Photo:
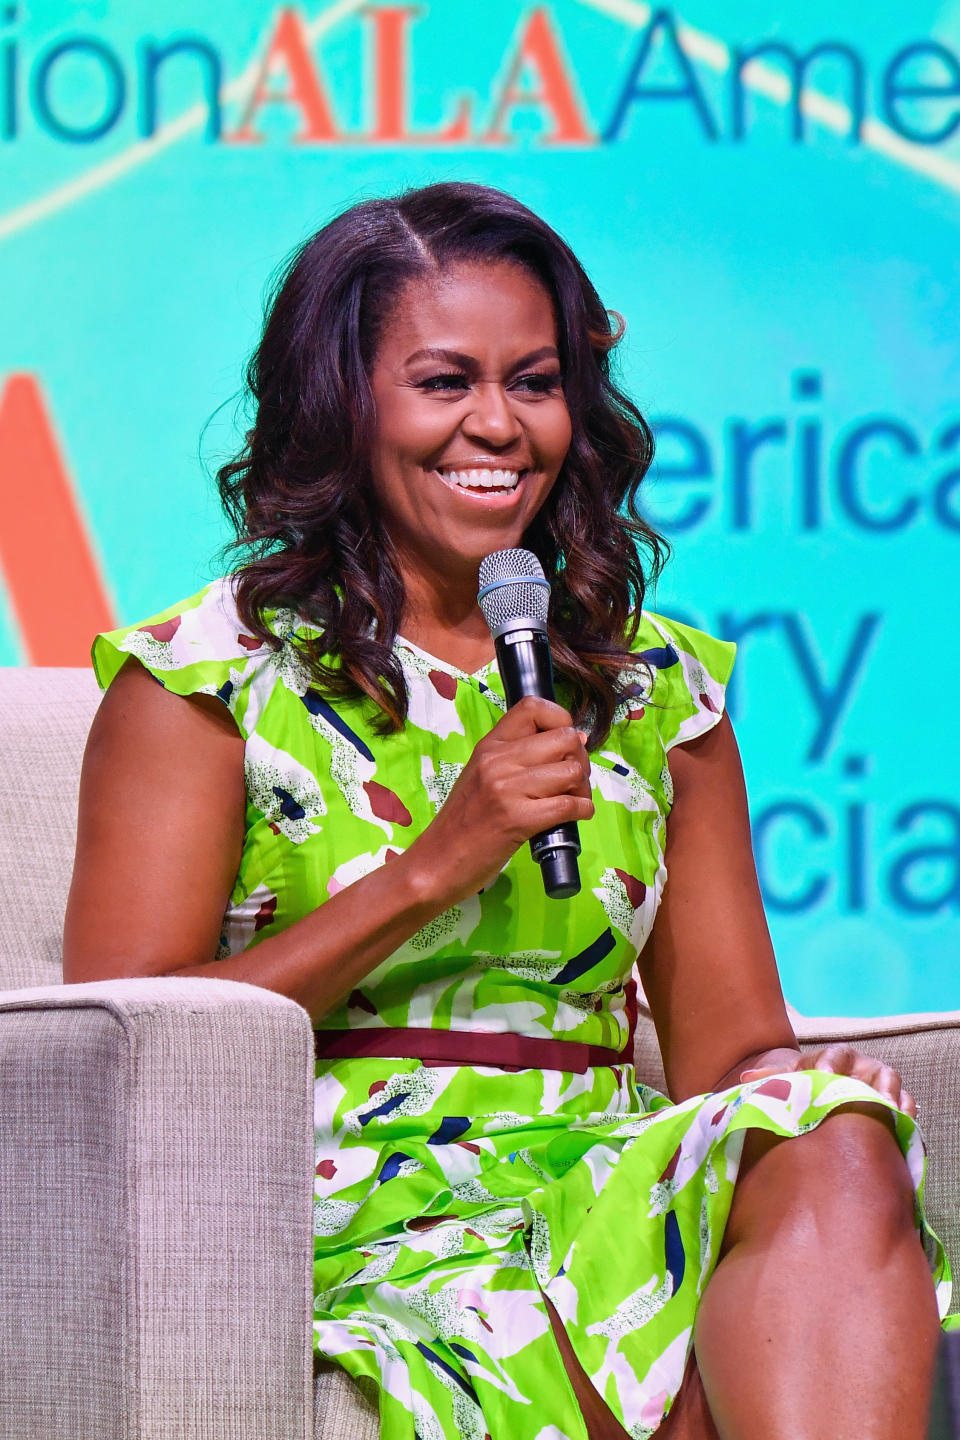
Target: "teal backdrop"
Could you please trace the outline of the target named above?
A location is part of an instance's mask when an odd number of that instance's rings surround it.
[[[645,505],[675,545],[655,606],[740,643],[732,710],[745,759],[760,873],[788,999],[805,1012],[861,1014],[960,1007],[960,763],[957,752],[960,495],[960,4],[693,0],[660,9],[630,0],[550,0],[550,4],[425,0],[416,5],[219,3],[0,2],[0,663],[84,664],[91,629],[146,617],[215,575],[225,534],[209,475],[237,442],[240,369],[257,336],[267,278],[295,244],[352,201],[441,178],[466,178],[505,187],[546,217],[579,253],[606,303],[627,318],[622,375],[658,431],[659,449]]]

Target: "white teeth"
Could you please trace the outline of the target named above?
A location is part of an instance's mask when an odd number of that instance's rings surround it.
[[[514,489],[519,481],[519,471],[503,469],[470,469],[458,471],[440,471],[441,477],[448,485],[469,488],[485,488]]]

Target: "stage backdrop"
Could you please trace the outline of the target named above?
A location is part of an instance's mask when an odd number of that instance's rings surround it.
[[[5,0],[0,22],[0,664],[83,664],[95,629],[144,617],[204,584],[226,535],[205,469],[236,444],[234,405],[242,364],[257,334],[266,279],[292,246],[351,201],[442,178],[467,178],[506,187],[545,216],[583,258],[606,303],[628,319],[622,374],[659,432],[659,457],[645,503],[676,549],[654,605],[740,643],[731,707],[745,757],[760,874],[788,997],[807,1013],[870,1013],[960,1006],[960,762],[957,755],[960,484],[960,4],[809,0],[802,7],[765,0],[692,0],[659,9],[635,0],[422,0],[417,4],[181,0],[124,6],[117,0]]]

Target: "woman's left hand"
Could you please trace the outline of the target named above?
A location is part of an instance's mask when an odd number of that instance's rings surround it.
[[[767,1076],[805,1069],[814,1069],[851,1077],[864,1082],[913,1118],[917,1117],[917,1107],[913,1098],[904,1087],[900,1075],[891,1067],[842,1043],[833,1043],[817,1051],[788,1053],[784,1060],[764,1064],[765,1056],[756,1057],[759,1063],[741,1071],[739,1079],[743,1082],[753,1081]]]

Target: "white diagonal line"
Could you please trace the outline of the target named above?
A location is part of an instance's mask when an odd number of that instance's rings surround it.
[[[912,143],[879,120],[871,117],[865,119],[861,128],[861,142],[863,146],[960,194],[960,164],[931,147]],[[686,55],[721,74],[731,67],[730,49],[722,40],[681,22],[675,29]],[[801,112],[825,128],[842,135],[851,133],[854,119],[849,107],[805,85],[800,93]],[[744,66],[742,76],[745,87],[783,106],[791,101],[792,86],[786,74],[757,59]],[[637,28],[648,25],[654,11],[642,0],[579,0],[583,3]]]
[[[199,102],[173,120],[159,127],[153,136],[133,143],[126,149],[39,197],[15,208],[0,218],[0,242],[63,209],[90,194],[106,187],[202,127],[208,120],[208,107]],[[309,25],[307,32],[311,40],[317,39],[344,18],[359,9],[367,0],[337,0]],[[251,92],[262,72],[262,60],[257,58],[238,76],[222,87],[220,97],[222,104],[244,98]]]

